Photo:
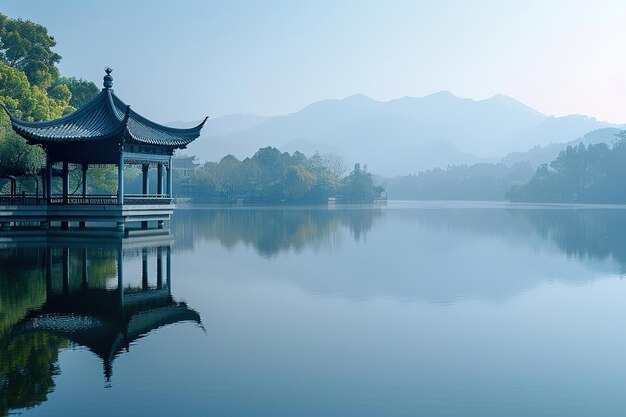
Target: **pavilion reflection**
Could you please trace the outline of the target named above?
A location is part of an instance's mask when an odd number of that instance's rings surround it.
[[[22,288],[37,288],[37,294],[31,294],[30,298],[40,300],[24,311],[19,300],[0,307],[0,317],[12,319],[0,334],[0,347],[3,353],[0,363],[0,396],[3,400],[0,415],[5,415],[11,410],[35,406],[45,401],[48,393],[54,389],[54,375],[60,373],[57,363],[59,350],[70,345],[85,347],[101,359],[105,378],[108,384],[112,376],[114,360],[132,347],[135,342],[159,328],[181,322],[190,322],[202,326],[200,314],[172,296],[172,239],[154,238],[134,240],[130,238],[101,241],[75,239],[55,242],[17,241],[8,244],[0,252],[9,251],[1,260],[8,263],[12,253],[32,259],[34,265],[21,275],[0,274],[0,284]]]

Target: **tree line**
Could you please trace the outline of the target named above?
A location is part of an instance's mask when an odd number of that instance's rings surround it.
[[[269,146],[258,150],[253,157],[241,161],[229,154],[218,162],[208,162],[196,170],[193,180],[195,184],[192,197],[200,201],[230,203],[242,200],[248,203],[326,203],[330,197],[345,202],[370,202],[379,198],[384,190],[382,186],[376,184],[371,174],[357,163],[351,172],[345,176],[346,168],[341,158],[332,154],[321,155],[317,153],[310,158],[298,151],[291,154]]]
[[[611,145],[604,143],[585,145],[569,146],[560,152],[557,158],[549,164],[544,164],[538,167],[533,177],[526,184],[513,187],[507,194],[507,198],[512,201],[574,203],[626,203],[626,188],[623,183],[626,178],[626,133],[622,132],[618,136],[616,141]]]
[[[501,163],[480,163],[472,165],[452,165],[445,168],[438,168],[422,171],[415,175],[400,176],[388,179],[386,183],[387,192],[390,198],[405,200],[504,200],[506,193],[514,185],[524,184],[532,177],[534,170],[528,162],[519,162],[511,166]]]

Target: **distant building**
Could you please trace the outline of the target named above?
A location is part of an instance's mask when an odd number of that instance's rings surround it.
[[[192,197],[197,187],[193,174],[200,165],[199,163],[195,162],[195,155],[191,156],[183,155],[175,155],[172,159],[172,165],[175,187],[176,190],[175,197]]]
[[[178,155],[174,155],[172,159],[172,166],[174,173],[178,173],[178,178],[182,179],[186,179],[193,176],[194,171],[198,168],[200,164],[195,161],[196,156]]]

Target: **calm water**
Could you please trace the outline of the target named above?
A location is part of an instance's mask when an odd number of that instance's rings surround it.
[[[621,416],[626,415],[626,281],[622,279],[626,263],[626,207],[527,206],[450,203],[392,203],[386,208],[179,209],[172,224],[172,239],[145,241],[57,241],[46,244],[33,239],[0,242],[0,414],[21,413],[26,416],[178,416],[199,415],[232,416]]]

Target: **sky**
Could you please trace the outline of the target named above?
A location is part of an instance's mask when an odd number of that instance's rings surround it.
[[[484,99],[497,94],[506,94],[548,115],[584,114],[615,123],[626,123],[626,55],[622,46],[626,36],[626,1],[416,1],[319,0],[305,1],[108,0],[104,1],[64,0],[0,0],[0,12],[10,17],[28,19],[46,26],[58,42],[55,51],[63,56],[60,66],[62,74],[88,79],[101,86],[104,66],[112,66],[115,92],[134,109],[158,122],[189,121],[235,113],[267,115],[288,114],[318,100],[346,97],[358,93],[383,101],[406,96],[418,97],[445,90],[463,98]]]

